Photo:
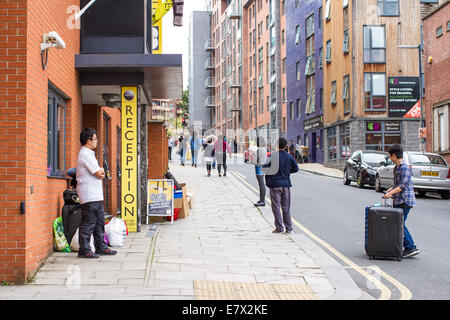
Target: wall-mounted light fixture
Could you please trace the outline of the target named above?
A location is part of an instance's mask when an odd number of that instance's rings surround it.
[[[48,60],[48,51],[49,49],[54,47],[58,49],[64,49],[65,47],[65,43],[55,30],[50,32],[43,35],[43,41],[40,45],[41,49],[41,60],[43,69],[45,70],[47,66]]]

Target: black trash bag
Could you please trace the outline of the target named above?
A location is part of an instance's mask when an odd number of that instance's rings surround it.
[[[165,178],[167,179],[171,179],[175,182],[174,183],[176,190],[181,190],[181,186],[180,185],[175,178],[170,172],[171,171],[167,171],[165,174]]]

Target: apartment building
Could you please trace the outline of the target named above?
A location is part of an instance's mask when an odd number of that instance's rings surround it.
[[[322,138],[323,118],[323,41],[322,32],[323,28],[322,11],[322,0],[306,0],[304,1],[289,1],[286,8],[287,30],[286,48],[287,60],[282,60],[282,69],[287,78],[287,138],[296,144],[308,146],[310,153],[309,161],[323,163],[323,142]]]
[[[207,11],[194,11],[190,17],[189,34],[189,126],[196,124],[197,129],[205,130],[210,128],[213,120],[209,102],[213,102],[211,91],[215,90],[215,79],[207,67],[205,67],[205,63],[210,57],[209,50],[213,50],[213,45],[210,40],[211,12]]]
[[[225,134],[230,130],[234,130],[238,128],[242,128],[242,120],[243,122],[241,103],[242,99],[240,78],[242,74],[242,49],[241,6],[241,1],[237,0],[232,1],[216,0],[211,0],[207,6],[211,10],[210,33],[209,45],[205,45],[205,51],[210,52],[210,56],[205,60],[205,69],[209,71],[208,82],[208,87],[211,93],[206,100],[206,107],[211,109],[212,128],[216,129]]]
[[[449,50],[450,46],[450,1],[446,0],[443,4],[424,17],[423,21],[425,68],[426,97],[425,102],[426,126],[427,130],[426,135],[426,150],[429,152],[441,153],[450,164],[450,92],[449,80],[450,60]]]
[[[341,168],[354,151],[361,149],[386,151],[393,143],[401,143],[406,150],[417,151],[422,148],[418,134],[418,130],[421,125],[420,101],[421,83],[419,48],[421,41],[421,14],[439,1],[421,0],[373,0],[357,1],[341,0],[337,1],[325,0],[322,2],[323,12],[324,67],[323,72],[324,129],[323,133],[324,151],[324,163],[329,166]]]
[[[244,120],[244,130],[253,133],[265,136],[269,139],[270,129],[277,129],[280,135],[286,135],[287,130],[286,109],[286,74],[282,69],[282,61],[286,62],[286,1],[270,0],[244,1],[243,14],[243,43],[244,61],[243,72]]]

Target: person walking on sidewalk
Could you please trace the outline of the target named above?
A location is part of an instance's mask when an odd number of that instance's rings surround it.
[[[204,147],[204,159],[206,164],[207,172],[207,177],[210,177],[211,175],[211,168],[214,157],[215,156],[214,151],[213,137],[211,136],[209,136]]]
[[[185,139],[183,135],[182,134],[179,138],[178,152],[180,156],[181,166],[183,166],[185,165],[185,161],[186,149],[187,148]]]
[[[103,184],[103,180],[105,177],[105,171],[99,165],[94,151],[97,147],[98,140],[96,130],[91,128],[84,128],[80,134],[80,142],[82,146],[79,153],[76,169],[77,190],[81,206],[81,221],[79,227],[79,249],[78,258],[99,258],[100,255],[115,255],[117,252],[108,248],[104,240],[104,227]],[[90,241],[92,234],[94,239],[95,253],[90,250]]]
[[[197,167],[198,159],[198,153],[200,148],[202,144],[202,142],[201,138],[198,137],[198,133],[195,131],[193,131],[193,134],[191,138],[190,139],[190,144],[192,156],[192,166],[193,166]]]
[[[393,198],[393,208],[402,208],[404,217],[404,250],[402,258],[408,258],[416,255],[420,253],[415,244],[410,233],[406,226],[406,220],[410,211],[416,203],[414,191],[414,187],[412,181],[412,170],[403,160],[403,148],[399,144],[394,144],[388,149],[389,156],[392,162],[396,164],[394,170],[394,186],[387,190],[387,191],[383,198],[388,199]]]
[[[228,152],[231,158],[231,151],[230,147],[226,141],[226,137],[222,135],[220,135],[218,139],[214,144],[215,158],[217,162],[218,176],[221,177],[221,168],[223,165],[224,171],[224,176],[226,176],[227,167],[226,160],[226,152]]]
[[[271,154],[266,164],[263,165],[263,171],[266,175],[266,184],[270,191],[270,196],[272,204],[272,210],[275,220],[275,229],[272,233],[280,233],[284,231],[288,234],[293,233],[292,218],[291,220],[290,210],[291,194],[290,189],[292,186],[290,178],[290,174],[298,172],[299,168],[294,158],[287,152],[287,139],[280,137],[278,145],[278,151]]]
[[[259,187],[259,191],[260,199],[254,205],[258,207],[261,206],[265,206],[265,202],[266,188],[264,180],[264,174],[262,170],[262,166],[266,163],[267,159],[267,152],[266,145],[265,141],[263,137],[257,137],[257,142],[256,140],[257,148],[255,154],[252,159],[252,162],[255,166],[255,172]]]
[[[170,160],[172,160],[171,155],[172,155],[172,151],[174,146],[174,139],[170,136],[169,135],[168,142],[168,153],[169,151],[168,158]]]

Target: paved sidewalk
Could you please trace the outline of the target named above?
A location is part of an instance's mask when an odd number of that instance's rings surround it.
[[[189,218],[176,220],[172,226],[169,222],[142,226],[141,233],[130,233],[123,247],[115,248],[119,253],[115,256],[103,256],[95,260],[77,258],[77,253],[53,253],[40,268],[31,284],[18,286],[0,286],[0,299],[150,299],[167,299],[171,300],[186,299],[250,299],[347,299],[357,299],[360,295],[352,288],[342,291],[340,286],[347,289],[348,283],[342,284],[334,280],[331,285],[329,268],[336,269],[323,252],[317,250],[300,233],[293,237],[282,234],[272,234],[273,227],[260,211],[254,207],[248,194],[238,187],[234,177],[217,177],[216,172],[208,179],[203,165],[196,168],[171,164],[170,168],[176,179],[187,184],[188,190],[194,193],[193,207]],[[296,236],[302,243],[301,247],[295,240]]]

